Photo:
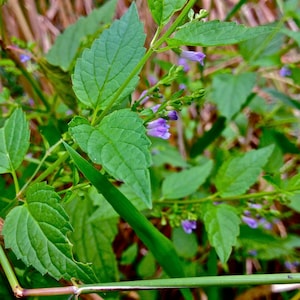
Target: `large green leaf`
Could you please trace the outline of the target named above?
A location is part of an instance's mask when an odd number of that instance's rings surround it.
[[[166,24],[174,13],[182,8],[186,2],[186,0],[148,0],[148,5],[151,12],[153,18],[158,25],[162,25]]]
[[[162,187],[162,193],[164,198],[169,199],[176,199],[184,197],[189,195],[193,193],[198,189],[201,184],[203,184],[206,179],[210,173],[212,169],[213,163],[209,160],[204,164],[200,166],[192,167],[192,168],[168,175],[163,182]]]
[[[115,12],[116,0],[110,0],[103,5],[99,8],[94,10],[86,17],[82,17],[78,19],[76,23],[70,26],[61,34],[57,37],[54,44],[49,51],[46,56],[47,61],[51,64],[57,66],[61,67],[64,71],[70,70],[73,61],[76,57],[78,51],[83,40],[87,36],[92,34],[96,32],[102,26],[106,24],[111,22]]]
[[[126,109],[121,110],[117,110],[105,117],[97,127],[90,126],[84,118],[77,117],[69,124],[70,132],[74,139],[85,152],[87,152],[92,161],[102,165],[107,171],[111,175],[117,179],[123,181],[146,203],[148,207],[151,207],[151,192],[149,171],[148,168],[151,163],[151,158],[149,148],[150,142],[146,134],[142,119],[135,113]]]
[[[264,26],[252,27],[248,28],[243,25],[240,25],[233,22],[221,22],[217,20],[209,21],[210,22],[195,21],[188,23],[180,28],[175,34],[173,38],[169,39],[168,42],[171,46],[179,46],[183,45],[196,46],[214,46],[234,44],[239,43],[246,40],[257,37],[263,34],[270,34],[274,31],[274,27],[268,26]]]
[[[59,202],[60,199],[53,189],[44,183],[39,183],[28,188],[26,195],[26,201],[24,205],[16,207],[7,215],[2,232],[3,234],[6,248],[11,248],[17,257],[23,261],[27,266],[31,265],[43,274],[48,273],[57,280],[63,278],[69,280],[74,277],[88,283],[97,282],[97,279],[89,266],[75,261],[72,256],[72,247],[66,235],[72,228],[69,222],[67,215]]]
[[[19,107],[12,114],[5,122],[4,127],[0,128],[0,173],[8,173],[18,168],[22,162],[27,151],[29,146],[29,142],[30,134],[29,125],[26,119],[25,115]]]
[[[222,263],[226,263],[230,255],[233,246],[235,246],[237,242],[237,238],[239,234],[239,226],[241,222],[239,217],[234,209],[230,206],[225,204],[216,205],[209,203],[202,206],[204,224],[207,232],[210,244],[214,247]]]
[[[74,73],[72,78],[74,92],[82,103],[93,108],[105,108],[108,103],[112,100],[116,92],[125,81],[144,55],[145,50],[144,46],[145,36],[142,23],[140,22],[134,2],[121,19],[114,22],[111,27],[103,32],[99,39],[95,40],[91,48],[84,51],[82,57],[77,60]],[[118,103],[133,91],[138,81],[137,73],[128,83],[118,98]]]
[[[217,173],[215,183],[219,194],[223,197],[237,196],[244,193],[250,186],[256,182],[257,178],[261,172],[263,167],[267,162],[274,148],[272,144],[271,146],[265,147],[258,150],[253,150],[246,153],[240,156],[233,156],[224,162]]]
[[[93,205],[92,200],[86,193],[84,197],[77,197],[65,205],[65,209],[70,217],[70,222],[73,226],[74,230],[70,236],[71,241],[74,245],[74,252],[79,260],[83,262],[92,262],[92,268],[101,282],[114,282],[119,280],[118,271],[116,258],[112,247],[112,243],[117,233],[117,228],[118,218],[109,219],[102,219],[98,218],[97,222],[90,222],[90,217],[96,208]]]
[[[255,84],[256,79],[256,75],[253,73],[243,73],[238,75],[226,74],[219,74],[214,76],[212,86],[213,91],[212,96],[212,100],[216,103],[218,108],[221,115],[226,117],[229,119],[240,110],[242,106],[245,102],[252,91]]]

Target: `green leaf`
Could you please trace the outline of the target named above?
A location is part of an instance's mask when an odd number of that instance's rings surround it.
[[[140,22],[134,2],[121,19],[114,22],[110,28],[104,31],[100,38],[95,40],[91,48],[84,51],[82,57],[77,60],[72,78],[74,91],[80,101],[89,107],[96,109],[104,109],[112,99],[119,88],[128,78],[130,74],[137,65],[143,56],[145,52],[144,44],[145,36],[142,23]],[[118,104],[133,91],[138,81],[138,75],[135,75],[129,82],[124,90],[118,98]]]
[[[236,245],[239,232],[239,225],[241,222],[239,217],[234,209],[230,206],[225,204],[215,205],[208,203],[202,206],[204,224],[208,235],[209,242],[215,249],[222,263],[226,263],[232,251],[232,247]]]
[[[240,195],[247,191],[250,187],[250,186],[256,182],[257,178],[262,171],[263,166],[267,163],[268,159],[272,153],[274,147],[273,145],[266,147],[257,150],[253,150],[239,156],[233,156],[224,162],[217,173],[215,183],[219,194],[223,197],[227,197]]]
[[[158,25],[165,25],[169,21],[171,17],[174,13],[182,8],[186,2],[186,0],[163,0],[165,1],[157,0],[148,0],[148,5],[154,20]]]
[[[201,184],[203,184],[206,179],[212,170],[213,163],[211,160],[200,166],[192,167],[192,168],[168,175],[163,182],[162,187],[162,193],[164,198],[169,199],[175,199],[182,198],[189,195],[193,193],[198,189]]]
[[[217,104],[218,109],[222,115],[229,119],[230,119],[241,109],[242,105],[246,102],[247,98],[250,94],[255,84],[256,78],[256,74],[252,73],[243,73],[238,75],[226,74],[219,74],[214,76],[212,86],[213,91],[212,94],[212,98],[213,102]]]
[[[263,34],[269,34],[273,32],[275,27],[268,26],[264,26],[252,27],[248,28],[243,25],[240,25],[233,22],[221,22],[217,20],[213,20],[215,21],[203,22],[195,21],[188,23],[184,26],[183,26],[175,33],[174,37],[168,40],[169,45],[174,46],[179,46],[183,45],[192,46],[218,46],[223,45],[236,44],[249,39],[257,37]]]
[[[54,44],[48,52],[46,56],[47,61],[51,64],[57,66],[61,67],[64,71],[68,71],[71,67],[74,59],[75,59],[81,44],[83,40],[87,36],[92,34],[96,32],[102,26],[112,21],[115,12],[116,0],[110,0],[103,5],[99,8],[94,10],[86,17],[80,17],[75,24],[70,25],[64,32],[57,37]]]
[[[12,172],[12,171],[17,169],[21,164],[27,151],[29,146],[29,142],[30,134],[29,125],[26,119],[25,115],[19,107],[12,114],[5,122],[4,127],[0,128],[0,174]]]
[[[185,258],[191,258],[191,259],[196,255],[198,248],[198,246],[197,237],[195,233],[188,234],[180,227],[176,228],[174,228],[172,232],[172,240],[174,244],[174,246],[178,254],[179,255]]]
[[[2,233],[3,233],[6,248],[11,248],[17,257],[23,261],[27,266],[31,265],[35,268],[42,274],[48,273],[57,280],[62,278],[69,280],[75,277],[85,282],[90,283],[97,281],[97,279],[89,266],[75,261],[72,256],[72,247],[65,234],[73,229],[69,222],[67,214],[59,203],[60,199],[53,189],[44,183],[38,183],[28,188],[26,195],[26,201],[24,205],[16,207],[10,211],[5,221]]]
[[[101,282],[115,282],[119,280],[117,264],[116,258],[112,247],[112,243],[117,233],[117,228],[118,218],[108,219],[98,219],[97,222],[91,222],[90,217],[96,208],[93,206],[92,199],[86,194],[82,198],[78,196],[70,202],[66,204],[65,208],[70,218],[70,222],[74,229],[70,237],[71,240],[74,245],[73,251],[78,259],[83,262],[93,262],[91,266],[97,276]]]
[[[74,139],[79,145],[89,156],[94,163],[101,164],[107,171],[111,175],[117,179],[123,181],[145,202],[148,207],[152,207],[151,200],[151,196],[150,177],[148,168],[151,163],[151,158],[149,148],[150,142],[146,134],[142,119],[135,113],[126,109],[121,110],[117,110],[106,116],[98,126],[94,128],[88,125],[87,121],[82,118],[77,118],[69,124],[70,128],[70,132]]]

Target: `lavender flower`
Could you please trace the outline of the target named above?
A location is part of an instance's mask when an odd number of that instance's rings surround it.
[[[253,249],[248,251],[248,255],[252,256],[254,256],[252,257],[257,256],[257,250]]]
[[[152,107],[151,106],[151,110],[154,112],[152,113],[156,113],[161,105],[159,104],[156,105]]]
[[[169,111],[167,115],[169,120],[178,120],[178,115],[176,111],[174,110],[170,110],[172,111]]]
[[[164,139],[168,139],[171,135],[169,131],[170,126],[168,125],[166,120],[162,118],[158,118],[157,120],[152,121],[147,124],[147,134],[154,137],[158,137]]]
[[[21,62],[24,63],[30,60],[32,58],[28,55],[24,54],[20,54],[20,56],[19,57]]]
[[[197,222],[194,220],[182,220],[181,223],[183,229],[187,234],[191,234],[193,230],[195,230],[197,226]]]
[[[295,261],[291,262],[292,261],[285,261],[284,265],[286,269],[288,269],[290,271],[295,271],[295,269],[299,266],[299,262]]]
[[[250,228],[254,228],[253,229],[258,227],[258,223],[257,220],[253,219],[253,218],[245,216],[242,216],[242,218],[243,222],[249,226]]]
[[[149,90],[144,90],[140,95],[140,99],[142,99],[140,104],[144,104],[148,101],[150,97],[147,95],[148,91]]]
[[[151,86],[155,85],[158,81],[156,77],[153,75],[149,75],[148,79],[149,83]]]
[[[263,227],[263,228],[267,230],[271,230],[273,226],[272,223],[268,222],[266,219],[262,218],[258,221],[258,223],[259,225]]]
[[[180,83],[182,84],[179,84],[179,88],[180,90],[184,90],[188,87],[183,83]]]
[[[284,66],[280,69],[279,74],[281,77],[286,77],[291,75],[291,71],[288,67]]]
[[[200,63],[203,67],[204,65],[204,59],[206,56],[205,54],[201,52],[189,51],[183,50],[181,53],[181,58],[187,59],[191,61],[195,61]]]
[[[187,60],[186,58],[180,57],[178,61],[178,65],[181,66],[183,66],[183,70],[184,72],[188,72],[190,69],[189,64],[188,66]]]

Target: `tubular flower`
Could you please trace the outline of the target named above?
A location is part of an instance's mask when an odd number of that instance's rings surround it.
[[[178,65],[183,66],[183,70],[184,72],[188,72],[190,69],[189,65],[188,64],[186,59],[182,57],[180,57],[178,61]]]
[[[203,67],[204,65],[204,59],[206,56],[205,54],[201,52],[191,51],[183,50],[180,55],[181,58],[187,59],[191,61],[195,61],[200,63]]]
[[[191,234],[193,230],[195,230],[197,226],[197,222],[194,220],[182,220],[181,223],[183,229],[187,234]]]
[[[250,217],[244,216],[242,216],[242,218],[243,222],[247,224],[249,227],[254,229],[258,227],[258,223],[257,220],[254,219]]]
[[[168,139],[171,135],[169,131],[170,126],[168,125],[166,120],[162,118],[158,118],[157,120],[152,121],[147,124],[147,134],[154,137],[158,137],[164,139]]]
[[[169,120],[178,120],[178,115],[176,111],[174,110],[170,110],[172,111],[169,111],[167,115]]]

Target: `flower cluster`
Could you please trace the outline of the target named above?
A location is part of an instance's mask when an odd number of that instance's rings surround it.
[[[245,210],[244,213],[244,215],[242,215],[242,221],[246,224],[251,228],[255,229],[256,228],[261,227],[267,230],[271,230],[273,228],[273,224],[258,214],[254,216],[252,214],[249,210]],[[262,209],[262,205],[261,204],[257,204],[249,203],[249,208],[251,209],[260,210]]]

